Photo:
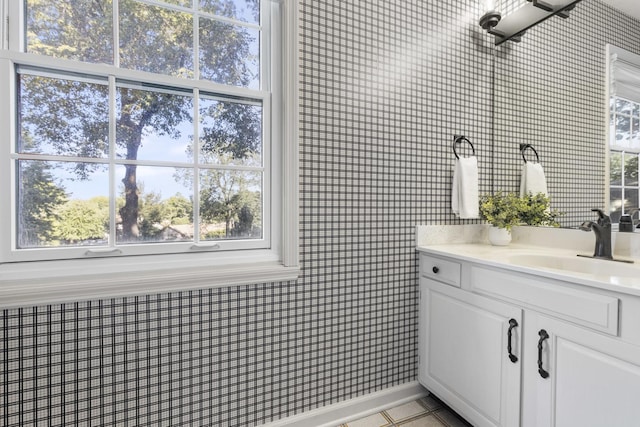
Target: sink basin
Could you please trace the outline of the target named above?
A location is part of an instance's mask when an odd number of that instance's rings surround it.
[[[509,256],[508,261],[513,264],[522,266],[548,269],[559,270],[592,275],[597,276],[633,277],[640,277],[640,267],[634,264],[573,256],[557,256],[533,254],[519,254]]]

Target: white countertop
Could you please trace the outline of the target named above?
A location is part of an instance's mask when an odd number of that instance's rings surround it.
[[[587,258],[578,258],[576,254],[593,255],[588,252],[563,248],[552,248],[535,245],[519,244],[511,244],[507,246],[494,246],[482,243],[458,243],[450,244],[418,245],[417,250],[424,253],[454,258],[459,260],[552,279],[565,281],[587,286],[633,295],[640,296],[640,259],[634,259],[634,264],[620,263],[615,261],[599,260]],[[590,267],[593,272],[584,272],[546,267],[524,265],[528,259],[534,260],[536,257],[551,260],[555,258],[566,261],[570,264],[584,265]],[[604,273],[599,270],[608,270],[612,273]],[[618,269],[622,274],[615,274]],[[632,259],[628,257],[619,257],[626,259]]]

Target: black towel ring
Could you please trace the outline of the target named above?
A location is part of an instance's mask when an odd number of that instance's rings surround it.
[[[459,159],[459,156],[456,150],[456,144],[463,142],[467,142],[471,147],[473,155],[474,157],[475,155],[475,148],[473,144],[469,139],[462,135],[454,135],[454,141],[452,145],[453,151],[456,158],[457,159]]]
[[[521,143],[520,146],[520,151],[523,159],[526,164],[527,160],[524,153],[527,148],[531,149],[534,152],[536,159],[537,162],[540,163],[539,155],[535,149],[531,144],[527,144]]]

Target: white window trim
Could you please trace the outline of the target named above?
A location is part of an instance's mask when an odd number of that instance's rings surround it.
[[[612,87],[612,82],[614,79],[613,64],[614,60],[619,59],[634,65],[640,68],[640,56],[621,48],[611,44],[606,44],[606,59],[607,63],[605,75],[605,90],[604,109],[604,118],[606,125],[606,141],[607,141],[605,153],[605,208],[607,212],[611,212],[611,178],[610,174],[611,150],[611,141],[616,131],[612,129],[610,118],[611,112],[611,98],[616,95]],[[618,228],[618,223],[613,223],[614,230]],[[621,186],[612,186],[615,188],[624,188]],[[624,98],[623,95],[618,97]]]
[[[25,262],[0,264],[0,309],[20,306],[49,304],[162,292],[175,292],[208,288],[296,280],[299,274],[298,183],[298,5],[296,0],[272,0],[274,31],[280,32],[271,39],[280,39],[282,56],[275,58],[273,62],[278,64],[281,78],[274,80],[273,93],[282,93],[282,99],[272,98],[273,109],[282,111],[279,120],[273,122],[273,138],[280,137],[282,144],[274,144],[272,155],[272,171],[283,171],[273,175],[272,188],[281,188],[280,199],[273,198],[271,229],[271,248],[213,253],[208,252],[188,254],[147,255],[126,257]],[[7,13],[9,0],[0,0],[1,38],[0,47],[8,47]],[[15,117],[14,106],[7,102],[0,102],[0,116]],[[11,171],[7,168],[0,168],[0,183],[11,182]],[[0,67],[0,79],[13,77],[12,67]],[[8,226],[0,229],[0,240],[7,241]],[[0,203],[6,205],[9,200],[4,194]],[[8,137],[6,129],[0,136],[0,141]],[[9,99],[8,94],[0,92],[0,99]],[[4,222],[7,208],[2,208]],[[11,52],[3,51],[4,56],[11,56]]]
[[[9,241],[4,240],[0,252],[8,262],[66,259],[74,259],[92,256],[113,256],[146,255],[172,253],[186,253],[205,250],[233,250],[269,248],[271,244],[271,227],[264,227],[262,239],[246,239],[215,241],[196,240],[155,245],[141,244],[120,244],[104,246],[77,246],[12,250],[10,242],[16,242],[16,234],[12,235]],[[263,173],[263,222],[271,225],[272,170],[271,141],[278,137],[281,131],[278,126],[272,135],[271,96],[270,92],[256,92],[250,98],[260,101],[264,116],[263,129],[266,136],[262,152],[264,159],[262,167],[236,165],[232,166],[220,165],[200,165],[200,170],[210,169],[219,170],[225,169],[253,171]],[[60,77],[64,78],[64,71],[68,72],[74,68],[74,61],[47,58],[36,54],[10,53],[0,52],[0,64],[9,61],[5,72],[8,77],[5,81],[12,83],[14,66],[18,64],[18,74],[22,67],[26,73],[33,75]],[[120,159],[115,163],[112,155],[108,158],[86,158],[69,156],[33,154],[27,153],[15,157],[25,160],[73,161],[117,165],[131,163],[143,166],[161,166],[192,168],[194,164],[153,160],[130,161]],[[114,88],[113,80],[122,80],[115,83],[119,87],[133,87],[119,76],[101,76],[113,66],[95,66],[91,64],[81,64],[91,77],[72,77],[77,81],[91,82],[104,80],[104,84]],[[198,92],[201,87],[207,88],[209,82],[192,82],[189,92],[194,100],[194,105],[200,98],[225,99],[220,96],[210,96]],[[148,83],[158,83],[154,74],[134,72],[136,79]],[[110,241],[115,241],[115,228],[112,217]],[[15,88],[9,87],[8,99],[15,99]],[[6,136],[7,140],[15,140],[16,129]],[[37,66],[50,66],[57,71],[44,70]],[[124,73],[126,78],[131,78],[131,71],[126,69]],[[194,136],[198,130],[197,121],[194,119]],[[7,211],[7,216],[15,216],[16,212]],[[11,129],[14,123],[10,123],[4,128]],[[15,181],[15,169],[10,175]],[[232,93],[237,88],[229,88]],[[181,79],[175,79],[182,85]],[[238,101],[246,104],[250,101]],[[11,188],[16,185],[12,181]],[[172,87],[180,86],[173,83]],[[275,192],[276,199],[279,193]]]

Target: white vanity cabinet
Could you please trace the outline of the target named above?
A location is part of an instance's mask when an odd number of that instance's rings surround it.
[[[525,354],[535,356],[526,359],[523,368],[522,427],[566,426],[587,427],[616,426],[640,426],[640,347],[624,342],[619,339],[546,316],[527,312],[523,350]]]
[[[521,378],[520,357],[522,310],[515,306],[459,289],[460,283],[460,264],[446,259],[423,256],[421,263],[422,276],[420,280],[419,357],[419,379],[422,384],[474,423],[475,427],[494,426],[518,426],[520,416],[519,407]]]
[[[621,307],[639,308],[639,297],[588,287],[444,256],[420,253],[419,382],[476,426],[537,427],[640,426],[640,343],[628,329],[640,327],[638,314],[622,316]],[[631,339],[625,341],[624,327]]]

